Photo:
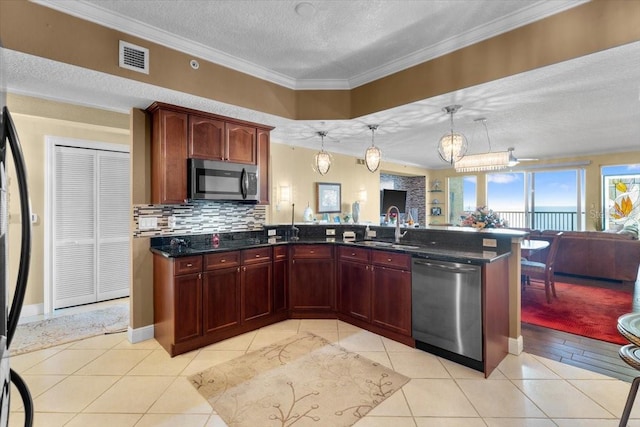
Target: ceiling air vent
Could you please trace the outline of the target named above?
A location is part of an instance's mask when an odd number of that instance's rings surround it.
[[[119,65],[120,67],[147,74],[149,74],[148,60],[149,54],[149,50],[145,48],[120,40],[119,45]]]

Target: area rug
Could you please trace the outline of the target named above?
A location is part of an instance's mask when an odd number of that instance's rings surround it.
[[[59,316],[39,321],[31,322],[18,325],[13,339],[10,346],[10,355],[17,355],[104,334],[126,331],[129,323],[129,304],[118,304],[104,308],[80,313]]]
[[[345,349],[311,333],[302,333],[235,359],[212,367],[189,377],[192,383],[230,427],[309,426],[351,426],[379,404],[408,382],[408,378],[355,353]]]
[[[555,282],[557,298],[553,298],[551,304],[547,304],[544,290],[534,289],[526,289],[522,294],[521,313],[523,322],[617,344],[624,344],[628,342],[617,332],[617,319],[621,315],[632,311],[632,303],[633,297],[630,291]]]

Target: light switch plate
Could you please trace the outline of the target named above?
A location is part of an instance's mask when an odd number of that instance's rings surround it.
[[[269,229],[268,232],[268,236],[274,236],[276,235],[276,231],[278,230],[274,229]]]
[[[326,236],[335,236],[335,229],[326,229]]]
[[[142,230],[148,230],[157,228],[157,217],[140,217],[139,220],[139,229]]]

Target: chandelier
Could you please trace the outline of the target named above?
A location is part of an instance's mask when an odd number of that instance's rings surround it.
[[[328,133],[325,131],[320,131],[316,133],[321,137],[321,151],[314,156],[314,160],[313,169],[321,175],[325,175],[329,171],[331,164],[332,159],[330,154],[324,150],[324,138]]]
[[[491,143],[485,117],[474,120],[483,124],[489,145],[489,152],[485,153],[466,155],[462,159],[455,161],[455,168],[456,172],[467,172],[490,171],[502,170],[516,165],[520,162],[513,156],[513,148],[510,148],[506,151],[491,152]]]
[[[453,125],[453,114],[461,108],[461,105],[453,105],[442,108],[446,113],[450,114],[450,132],[442,136],[438,144],[438,154],[442,160],[452,165],[457,161],[459,161],[466,153],[468,146],[466,137],[460,133],[454,132]]]
[[[367,125],[372,132],[372,139],[371,146],[367,148],[365,155],[365,163],[367,167],[370,172],[375,172],[378,168],[380,164],[381,158],[381,150],[374,145],[374,134],[378,127],[378,125]]]

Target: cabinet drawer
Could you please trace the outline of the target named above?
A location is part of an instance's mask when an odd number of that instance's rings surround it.
[[[387,251],[382,251],[372,250],[371,257],[373,264],[378,266],[398,268],[407,270],[411,270],[411,256],[406,254],[399,253]]]
[[[369,261],[371,251],[368,249],[356,247],[352,247],[340,246],[339,249],[339,255],[340,259],[345,259],[364,262],[368,263]]]
[[[240,265],[240,251],[232,251],[230,252],[226,252],[209,254],[205,256],[205,270],[213,270],[221,268],[235,267]]]
[[[174,276],[193,273],[197,273],[202,271],[202,256],[193,256],[191,257],[186,257],[176,258],[174,262]]]
[[[273,249],[273,255],[276,260],[282,259],[286,259],[288,255],[288,247],[287,245],[284,245],[280,246],[274,246]]]
[[[262,247],[264,248],[247,249],[242,251],[242,264],[249,264],[270,261],[272,256],[271,253],[272,250],[271,247]]]
[[[333,258],[333,247],[330,245],[294,245],[292,248],[292,254],[293,258]]]

